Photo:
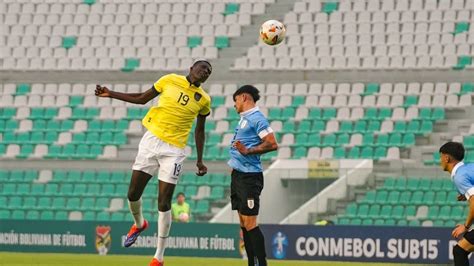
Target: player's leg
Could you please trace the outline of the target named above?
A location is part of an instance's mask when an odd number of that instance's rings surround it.
[[[474,231],[471,231],[464,234],[464,238],[459,241],[455,247],[454,245],[453,252],[455,266],[460,266],[469,265],[469,259],[468,257],[469,253],[473,252],[474,250],[474,245],[472,244],[474,241]]]
[[[171,205],[174,190],[182,171],[182,168],[185,157],[184,150],[169,145],[164,147],[158,159],[160,167],[158,176],[159,178],[159,185],[158,208],[159,213],[158,222],[158,233],[157,248],[152,263],[149,265],[161,265],[166,247],[166,239],[168,238],[172,222]]]
[[[257,224],[257,215],[244,215],[239,213],[240,220],[242,220],[243,226],[247,232],[251,245],[252,245],[253,251],[258,260],[259,266],[267,266],[266,258],[265,243],[264,236]]]
[[[239,206],[239,217],[242,221],[241,223],[247,232],[253,251],[253,253],[257,258],[259,266],[267,266],[264,236],[257,224],[257,216],[259,212],[260,204],[260,194],[263,188],[263,175],[260,173],[241,173],[237,172],[239,183],[237,191],[238,197],[240,199]]]
[[[150,148],[156,146],[156,139],[150,132],[146,132],[140,142],[138,152],[133,166],[133,170],[128,192],[129,208],[134,218],[135,223],[131,228],[124,243],[125,248],[131,246],[136,240],[141,232],[148,227],[148,222],[143,217],[141,196],[148,182],[151,178],[153,174],[157,172],[158,168],[158,163],[155,152]]]
[[[130,211],[134,218],[135,224],[138,228],[141,228],[144,222],[142,211],[142,202],[141,197],[146,186],[150,179],[151,179],[152,175],[141,171],[133,170],[132,175],[129,186],[128,193],[128,202]]]
[[[255,264],[255,256],[251,240],[248,232],[245,226],[245,223],[242,217],[239,212],[240,225],[243,233],[244,245],[246,252],[248,260],[248,265],[250,266],[254,266]]]

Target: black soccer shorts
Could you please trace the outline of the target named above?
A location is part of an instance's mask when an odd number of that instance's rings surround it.
[[[260,203],[260,195],[264,185],[263,174],[262,172],[250,173],[246,173],[235,170],[233,170],[231,176],[232,177],[231,184],[231,202],[232,210],[237,210],[240,214],[248,216],[254,216],[258,215],[259,211]]]

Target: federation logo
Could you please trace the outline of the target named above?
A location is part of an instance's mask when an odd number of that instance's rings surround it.
[[[202,97],[202,95],[201,94],[196,92],[194,95],[194,99],[199,102]]]
[[[246,127],[248,123],[247,120],[242,119],[240,123],[240,128],[242,129]]]
[[[286,253],[288,246],[288,237],[284,234],[282,232],[278,232],[273,236],[272,241],[272,254],[274,258],[279,259],[283,259],[286,257]]]
[[[96,239],[95,243],[96,245],[96,249],[100,256],[101,255],[106,255],[110,249],[111,245],[111,234],[110,236],[111,227],[109,226],[97,226],[96,229]]]

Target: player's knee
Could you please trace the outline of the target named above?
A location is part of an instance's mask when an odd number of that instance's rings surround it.
[[[454,246],[453,250],[453,254],[454,258],[460,258],[467,257],[469,253],[469,252],[464,250],[463,248],[458,245]]]
[[[169,199],[165,197],[159,197],[158,200],[158,207],[159,211],[163,212],[167,211],[171,209],[171,199]]]
[[[136,189],[132,187],[129,187],[128,193],[127,196],[130,202],[131,201],[136,201],[140,199],[141,195],[140,191],[139,191]]]

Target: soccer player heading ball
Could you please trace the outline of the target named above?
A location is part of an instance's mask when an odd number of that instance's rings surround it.
[[[236,128],[230,151],[230,159],[227,164],[232,168],[231,193],[231,201],[232,209],[238,211],[249,266],[254,266],[257,258],[259,266],[267,266],[265,248],[264,237],[260,229],[257,224],[257,216],[259,211],[260,203],[259,197],[264,185],[263,175],[263,171],[260,159],[260,155],[277,149],[278,148],[273,131],[269,125],[268,121],[260,111],[256,104],[260,97],[259,92],[254,86],[246,85],[238,89],[233,96],[236,111],[240,114],[241,118],[239,123]]]
[[[469,211],[466,220],[464,224],[458,224],[452,232],[452,236],[455,238],[462,238],[453,249],[453,253],[455,266],[469,266],[469,261],[468,256],[470,252],[474,250],[474,231],[470,231],[474,218],[474,164],[464,164],[463,161],[465,153],[465,149],[461,143],[453,142],[448,142],[439,148],[440,156],[440,164],[443,170],[449,172],[456,188],[459,194],[457,198],[458,201],[468,201]]]
[[[150,264],[152,266],[163,266],[163,257],[165,249],[166,240],[169,234],[172,219],[171,212],[171,202],[174,190],[182,171],[185,154],[184,148],[194,121],[197,116],[197,122],[195,130],[195,138],[197,153],[197,176],[204,176],[207,172],[207,168],[203,163],[203,150],[205,138],[205,124],[206,118],[210,113],[211,100],[207,93],[200,87],[212,73],[212,65],[207,60],[198,60],[191,66],[188,76],[173,74],[165,75],[155,82],[152,88],[142,93],[124,93],[112,91],[105,87],[97,85],[95,93],[98,97],[108,97],[136,104],[145,104],[160,94],[159,103],[150,109],[141,122],[147,130],[140,142],[138,152],[135,161],[128,192],[129,207],[135,222],[128,233],[123,246],[128,247],[134,244],[140,233],[148,227],[148,221],[143,218],[141,197],[146,185],[153,175],[158,172],[159,185],[158,206],[159,213],[158,224],[158,240],[156,253]]]

